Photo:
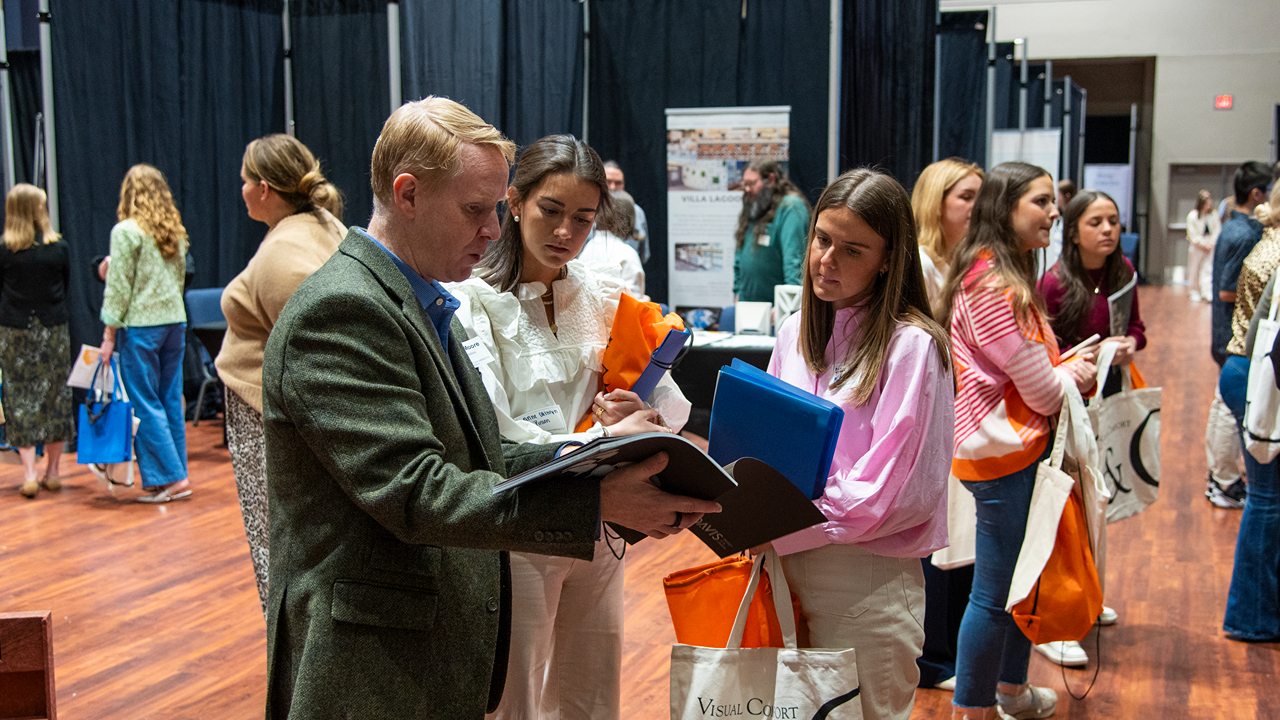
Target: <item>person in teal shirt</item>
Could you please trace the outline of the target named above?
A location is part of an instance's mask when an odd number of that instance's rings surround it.
[[[743,209],[739,216],[734,263],[734,294],[737,301],[773,302],[775,285],[800,285],[809,221],[809,205],[799,189],[790,181],[779,163],[772,160],[758,160],[751,163],[742,175]]]

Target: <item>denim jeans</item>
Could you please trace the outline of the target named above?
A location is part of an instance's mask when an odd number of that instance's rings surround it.
[[[1280,637],[1280,471],[1280,459],[1265,464],[1259,463],[1247,450],[1244,455],[1248,486],[1248,493],[1239,527],[1234,564],[1223,627],[1226,632],[1244,640],[1274,640]],[[1250,359],[1240,356],[1229,356],[1220,374],[1219,391],[1239,423],[1243,421]]]
[[[120,328],[118,342],[122,378],[133,405],[135,415],[140,421],[135,443],[144,488],[171,484],[187,478],[187,449],[185,435],[185,410],[182,398],[182,363],[185,350],[185,322],[165,325]]]
[[[997,479],[962,483],[975,495],[977,519],[973,584],[968,605],[959,629],[956,666],[958,672],[953,704],[969,708],[983,708],[996,705],[997,683],[1025,684],[1032,645],[1005,609],[1013,573],[1025,534],[1030,504],[1039,461],[1024,469]]]

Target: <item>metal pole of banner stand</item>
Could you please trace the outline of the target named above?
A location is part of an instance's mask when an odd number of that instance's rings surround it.
[[[1077,179],[1082,189],[1084,184],[1084,169],[1085,136],[1087,117],[1087,89],[1081,87],[1082,97],[1078,111],[1080,119],[1078,136],[1077,151],[1077,162],[1078,174]]]
[[[58,206],[58,195],[53,86],[51,49],[50,4],[49,0],[40,0],[39,7],[43,110],[45,146],[47,208],[54,231],[59,233],[60,225]]]
[[[1052,71],[1052,60],[1045,60],[1045,67],[1043,126],[1044,129],[1050,129],[1051,125],[1052,87],[1053,78]]]
[[[827,161],[827,179],[829,184],[837,178],[839,170],[839,112],[841,69],[840,65],[841,57],[841,0],[830,0],[829,74],[828,111],[827,117],[828,123],[827,142],[828,146]],[[936,154],[936,121],[935,123],[935,158]]]
[[[6,195],[16,182],[13,142],[13,128],[12,124],[9,67],[7,55],[7,43],[4,13],[0,10],[0,139],[3,143],[4,177]]]
[[[583,30],[582,41],[583,45],[582,108],[582,125],[581,138],[583,142],[589,144],[589,113],[590,91],[590,25],[589,0],[578,0],[582,4],[583,20]]]
[[[1130,190],[1129,207],[1127,221],[1128,232],[1138,232],[1134,224],[1136,208],[1136,151],[1138,128],[1138,103],[1132,103],[1130,113],[1129,144],[1128,162],[1130,169]],[[1144,249],[1140,254],[1140,259],[1145,263],[1146,254]]]
[[[1021,50],[1020,83],[1019,100],[1020,104],[1019,111],[1019,130],[1024,133],[1027,129],[1028,99],[1028,73],[1027,38],[1015,40],[1016,45],[1020,46]]]
[[[296,124],[294,114],[292,51],[289,5],[289,0],[285,0],[283,4],[282,17],[283,74],[284,105],[285,117],[285,132],[291,136],[296,136]]]
[[[1064,79],[1063,96],[1062,143],[1059,180],[1067,179],[1067,173],[1073,169],[1070,163],[1070,150],[1071,142],[1070,127],[1072,111],[1071,102],[1071,76],[1067,75]]]
[[[388,58],[390,111],[393,112],[401,106],[402,98],[400,60],[399,4],[397,0],[389,0],[387,4],[388,38]]]
[[[989,11],[988,26],[988,58],[986,112],[986,149],[985,166],[989,168],[992,166],[995,119],[996,49],[996,36],[995,32],[996,12],[996,7],[992,6]]]
[[[937,162],[940,158],[941,93],[941,50],[942,46],[941,29],[941,10],[939,5],[935,19],[935,55],[933,125],[932,148],[932,161]]]

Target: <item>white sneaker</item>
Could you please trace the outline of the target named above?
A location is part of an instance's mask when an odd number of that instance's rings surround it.
[[[1098,618],[1098,623],[1103,626],[1108,626],[1115,625],[1118,620],[1118,615],[1115,610],[1104,605],[1101,613]]]
[[[1036,645],[1035,649],[1051,661],[1066,667],[1082,667],[1086,665],[1089,657],[1077,641],[1055,641]]]
[[[1026,689],[1020,697],[1014,698],[997,693],[997,700],[1000,713],[1015,720],[1026,720],[1052,717],[1056,709],[1057,699],[1056,692],[1052,689],[1027,685]]]
[[[956,687],[956,677],[952,676],[935,684],[933,688],[951,692],[954,692]]]

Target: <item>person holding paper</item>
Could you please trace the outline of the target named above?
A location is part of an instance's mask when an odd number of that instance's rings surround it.
[[[947,544],[946,488],[954,424],[954,397],[947,333],[933,320],[921,271],[909,196],[897,181],[882,173],[860,168],[843,174],[825,190],[815,208],[803,278],[802,310],[782,323],[768,373],[840,405],[845,412],[825,489],[815,502],[828,521],[778,539],[770,545],[781,556],[788,583],[801,600],[813,647],[856,648],[863,718],[910,718],[919,673],[916,663],[924,640],[924,581],[920,559]]]
[[[692,407],[668,376],[654,390],[652,410],[636,394],[621,390],[601,394],[602,360],[623,289],[616,278],[586,266],[577,258],[597,217],[611,206],[603,165],[593,149],[568,134],[540,138],[522,152],[506,196],[508,209],[499,238],[489,247],[472,279],[447,287],[460,301],[457,316],[466,332],[462,342],[493,403],[500,432],[510,441],[554,445],[604,436],[680,430]],[[511,555],[513,605],[511,651],[502,703],[494,717],[506,719],[545,717],[616,720],[620,713],[623,612],[623,541],[609,542],[608,530],[602,530],[591,561],[518,552]],[[586,420],[587,430],[575,432]]]
[[[942,306],[941,292],[949,270],[953,251],[968,230],[973,204],[984,177],[983,170],[976,164],[957,158],[948,158],[931,164],[922,171],[912,192],[912,207],[917,228],[922,270],[932,308],[936,313]]]
[[[1074,346],[1093,336],[1104,338],[1096,346],[1111,342],[1119,346],[1112,364],[1123,367],[1131,363],[1136,353],[1146,346],[1145,327],[1140,315],[1136,285],[1129,289],[1127,296],[1116,303],[1108,301],[1112,293],[1129,285],[1135,275],[1134,267],[1119,251],[1120,220],[1116,202],[1104,192],[1085,189],[1074,196],[1067,205],[1064,217],[1064,241],[1059,261],[1042,277],[1039,285],[1057,342],[1062,349]],[[1076,640],[1037,644],[1036,649],[1051,660],[1069,667],[1085,665],[1089,659],[1085,651]],[[1112,333],[1112,308],[1122,304],[1129,305],[1128,320],[1123,336]],[[1119,372],[1110,373],[1105,388],[1099,389],[1106,396],[1120,391],[1122,379]],[[1104,625],[1112,625],[1118,620],[1115,611],[1105,606],[1099,620]]]
[[[164,503],[190,496],[181,369],[185,346],[186,314],[182,294],[188,236],[163,174],[152,165],[138,164],[129,169],[121,185],[117,224],[111,230],[110,258],[100,318],[105,326],[100,353],[109,359],[119,338],[121,376],[140,422],[135,441],[145,494],[137,502]]]
[[[988,173],[975,203],[969,230],[958,249],[944,292],[956,371],[955,440],[951,472],[975,495],[977,519],[973,589],[960,629],[953,717],[992,719],[1003,713],[1019,718],[1044,718],[1053,714],[1057,700],[1054,690],[1030,686],[1026,680],[1031,644],[1004,610],[1018,554],[1022,545],[1039,461],[1048,451],[1052,416],[1061,410],[1068,382],[1085,391],[1093,385],[1096,370],[1089,352],[1060,364],[1058,345],[1035,286],[1035,250],[1047,247],[1057,214],[1052,179],[1044,169],[1019,162],[1000,163]]]
[[[5,223],[0,255],[0,378],[3,385],[3,426],[6,444],[17,448],[25,472],[20,494],[33,499],[41,488],[52,491],[60,490],[60,460],[65,439],[72,437],[72,394],[66,383],[67,359],[70,355],[67,300],[70,260],[68,244],[51,227],[44,190],[32,185],[19,182],[8,192],[5,203]],[[46,466],[42,477],[36,470],[36,444],[45,444]]]
[[[342,198],[339,190],[322,175],[319,162],[305,145],[290,135],[274,134],[251,141],[246,147],[241,167],[242,195],[249,216],[268,225],[268,231],[248,265],[225,287],[220,304],[229,326],[215,364],[225,385],[227,441],[262,607],[266,613],[269,540],[262,411],[262,363],[265,344],[277,317],[298,285],[333,255],[347,230],[341,222]]]

